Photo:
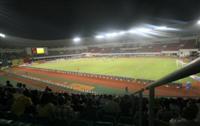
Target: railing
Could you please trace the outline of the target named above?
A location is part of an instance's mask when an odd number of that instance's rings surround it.
[[[142,126],[142,104],[143,93],[145,90],[149,90],[149,126],[154,126],[155,122],[154,122],[155,117],[154,112],[154,104],[155,92],[155,88],[166,84],[172,82],[189,76],[195,74],[200,73],[200,57],[190,63],[184,67],[164,77],[159,80],[154,82],[143,88],[139,90],[134,93],[135,95],[139,95],[140,99],[139,108],[139,126]]]

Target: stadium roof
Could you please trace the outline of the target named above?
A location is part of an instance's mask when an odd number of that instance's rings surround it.
[[[68,46],[73,44],[71,40],[75,37],[78,36],[82,38],[93,38],[98,35],[122,31],[127,31],[133,28],[140,26],[147,28],[150,28],[149,24],[156,26],[167,26],[167,27],[179,29],[179,31],[163,31],[168,36],[155,36],[158,37],[170,37],[195,34],[199,32],[200,28],[196,26],[196,22],[199,18],[200,12],[200,1],[196,0],[189,0],[175,1],[167,0],[163,1],[157,0],[153,1],[145,0],[131,1],[133,0],[124,0],[120,1],[112,0],[63,0],[59,1],[33,0],[2,0],[0,3],[0,33],[4,33],[7,37],[5,39],[1,39],[0,45],[9,46],[39,46],[37,45],[46,46],[64,46],[64,45]],[[123,39],[150,39],[137,35],[130,35]]]

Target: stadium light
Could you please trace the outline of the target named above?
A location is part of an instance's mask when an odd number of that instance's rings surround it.
[[[136,31],[144,33],[147,33],[151,31],[151,29],[145,28],[140,28],[136,29]]]
[[[76,42],[80,42],[81,40],[81,38],[80,37],[77,37],[73,38],[73,41]]]
[[[200,25],[200,20],[199,21],[198,19],[197,24]]]
[[[128,30],[128,33],[137,35],[146,37],[151,38],[152,38],[154,37],[150,34],[154,34],[154,31],[152,29],[143,27],[137,27],[139,28],[135,28]]]
[[[97,39],[102,39],[106,37],[102,35],[98,35],[94,37]]]
[[[128,31],[128,33],[137,34],[143,33],[147,33],[151,32],[151,29],[145,28],[134,28],[136,29],[132,29]]]
[[[129,32],[127,33],[132,33],[133,34],[137,32],[136,29],[131,29],[127,31]]]
[[[121,31],[117,34],[122,35],[126,34],[126,32],[125,31]]]
[[[159,26],[155,29],[160,30],[167,30],[168,29],[167,26]]]
[[[159,30],[168,31],[179,31],[180,29],[170,27],[164,26],[155,26],[155,30]]]
[[[108,33],[104,35],[107,37],[114,37],[118,35],[118,34],[114,32],[115,33]]]
[[[3,38],[7,37],[4,35],[6,34],[1,33],[0,32],[0,37]]]

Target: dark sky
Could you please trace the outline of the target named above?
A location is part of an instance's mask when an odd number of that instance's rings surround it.
[[[127,29],[131,27],[140,22],[152,22],[158,18],[174,20],[188,21],[193,20],[197,20],[200,16],[200,0],[56,0],[52,1],[48,0],[0,0],[0,32],[11,35],[20,37],[36,39],[56,39],[71,38],[77,35],[85,37],[86,36],[92,36],[100,32],[116,30],[121,29]]]

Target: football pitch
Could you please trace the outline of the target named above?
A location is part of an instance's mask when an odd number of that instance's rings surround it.
[[[44,63],[39,64],[37,63],[32,64],[31,67],[48,69],[55,70],[70,71],[83,72],[96,74],[111,75],[116,76],[129,77],[139,79],[156,80],[180,68],[182,66],[179,64],[177,64],[177,59],[173,58],[152,57],[142,57],[122,58],[118,58],[114,57],[112,58],[87,58],[67,59],[58,59],[53,61],[49,61]],[[191,79],[188,78],[183,80],[184,82]]]

